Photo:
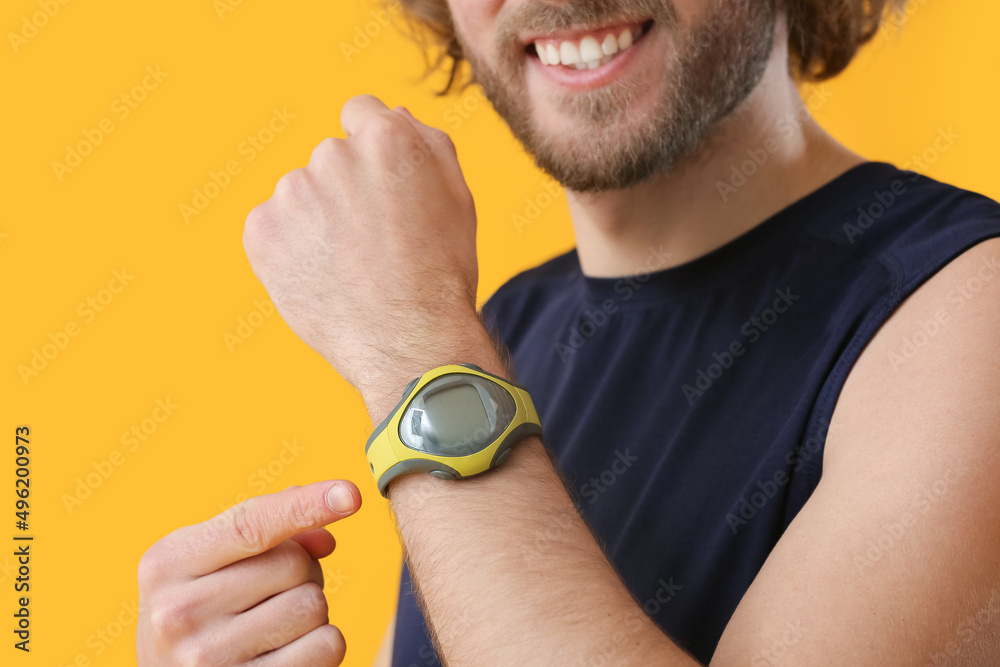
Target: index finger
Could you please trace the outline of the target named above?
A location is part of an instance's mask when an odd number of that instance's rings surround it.
[[[346,480],[318,482],[273,493],[250,498],[204,522],[179,529],[166,538],[172,554],[170,559],[175,571],[195,577],[210,573],[239,560],[261,553],[302,532],[322,527],[355,513],[361,504],[360,492],[354,484]]]

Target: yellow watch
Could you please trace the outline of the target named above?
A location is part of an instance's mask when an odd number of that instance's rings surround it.
[[[389,482],[403,473],[426,472],[443,479],[460,479],[480,474],[501,464],[509,455],[518,440],[531,435],[541,436],[542,430],[534,404],[524,387],[487,372],[473,364],[445,365],[431,370],[407,384],[399,405],[378,425],[366,443],[366,454],[380,493],[385,496]]]

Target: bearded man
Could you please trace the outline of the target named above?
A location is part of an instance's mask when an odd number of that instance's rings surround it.
[[[288,324],[362,394],[376,428],[365,449],[373,472],[395,515],[406,558],[397,614],[378,664],[412,665],[998,665],[1000,596],[1000,362],[995,352],[1000,320],[1000,205],[984,197],[856,155],[811,120],[797,85],[839,74],[891,9],[885,0],[408,0],[402,5],[453,67],[449,85],[462,85],[462,62],[537,165],[565,187],[577,242],[575,249],[513,278],[476,312],[475,208],[450,140],[406,111],[363,94],[343,106],[344,137],[320,141],[306,167],[290,172],[248,217],[243,241],[252,265]],[[139,664],[338,665],[344,657],[344,638],[329,621],[317,560],[334,550],[324,526],[357,510],[361,496],[353,483],[322,481],[253,499],[206,523],[179,529],[153,546],[140,562]]]

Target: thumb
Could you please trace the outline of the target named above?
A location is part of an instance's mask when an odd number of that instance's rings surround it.
[[[306,550],[310,557],[317,560],[330,555],[335,549],[336,545],[336,541],[332,534],[325,528],[318,528],[295,535],[289,539],[296,542]]]

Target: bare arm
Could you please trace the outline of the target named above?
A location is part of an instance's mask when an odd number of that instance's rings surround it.
[[[390,485],[389,494],[412,576],[427,614],[432,637],[445,662],[454,665],[582,665],[605,654],[616,664],[696,665],[695,661],[668,639],[646,615],[619,578],[575,508],[538,437],[523,439],[504,466],[481,476],[453,483],[418,474],[401,476]],[[484,329],[469,326],[469,335],[425,355],[426,368],[454,361],[470,361],[500,376],[507,372]],[[369,412],[376,424],[392,409],[403,386],[412,378],[403,372],[378,391],[367,391]]]
[[[921,664],[950,655],[953,665],[984,664],[968,656],[997,655],[1000,645],[1000,487],[990,481],[1000,475],[1000,337],[1000,281],[952,314],[947,333],[902,367],[891,368],[888,353],[945,304],[950,289],[974,275],[984,256],[1000,252],[1000,242],[990,240],[959,258],[915,294],[879,333],[856,366],[837,406],[827,447],[823,481],[774,550],[725,631],[713,664],[802,664]],[[438,646],[448,664],[597,664],[606,657],[610,664],[696,665],[649,620],[626,590],[573,507],[538,439],[523,440],[506,466],[483,477],[455,483],[420,475],[404,475],[390,486],[390,495],[410,567]],[[471,360],[501,375],[505,371],[485,341]],[[369,406],[378,420],[392,408],[387,402]]]
[[[981,243],[949,264],[901,305],[858,360],[840,396],[831,424],[820,485],[772,552],[727,627],[713,662],[724,666],[757,655],[760,665],[777,663],[776,652],[783,652],[782,664],[986,665],[1000,663],[1000,487],[996,483],[1000,470],[1000,279],[995,277],[970,299],[958,298],[957,287],[967,285],[987,259],[1000,255],[1000,239]],[[900,345],[943,311],[948,315],[937,335],[909,359],[900,355]],[[786,633],[789,624],[799,631],[795,637]]]
[[[834,414],[825,457],[824,480],[774,549],[722,636],[715,664],[774,664],[761,652],[777,648],[790,664],[910,664],[926,662],[943,651],[970,665],[961,650],[996,651],[996,622],[966,626],[990,605],[1000,577],[1000,487],[990,481],[1000,474],[1000,357],[996,352],[1000,315],[1000,279],[951,314],[949,329],[902,368],[890,368],[885,354],[944,306],[953,283],[973,276],[984,253],[1000,252],[996,240],[967,253],[918,290],[877,335],[852,372]],[[272,199],[251,211],[243,237],[249,259],[287,323],[364,395],[372,420],[380,423],[411,379],[442,363],[471,362],[500,375],[506,371],[476,316],[475,208],[448,137],[370,96],[358,96],[344,105],[341,117],[346,139],[326,139],[315,148],[308,165],[281,178]],[[498,471],[455,483],[418,474],[401,476],[388,487],[408,563],[442,657],[452,665],[696,664],[652,623],[626,589],[573,506],[539,439],[527,438]],[[901,538],[868,568],[856,564],[867,542],[903,523]],[[947,489],[916,515],[918,494],[935,493],[941,482]],[[948,641],[973,637],[952,652]],[[792,637],[788,623],[799,623],[803,632]]]

